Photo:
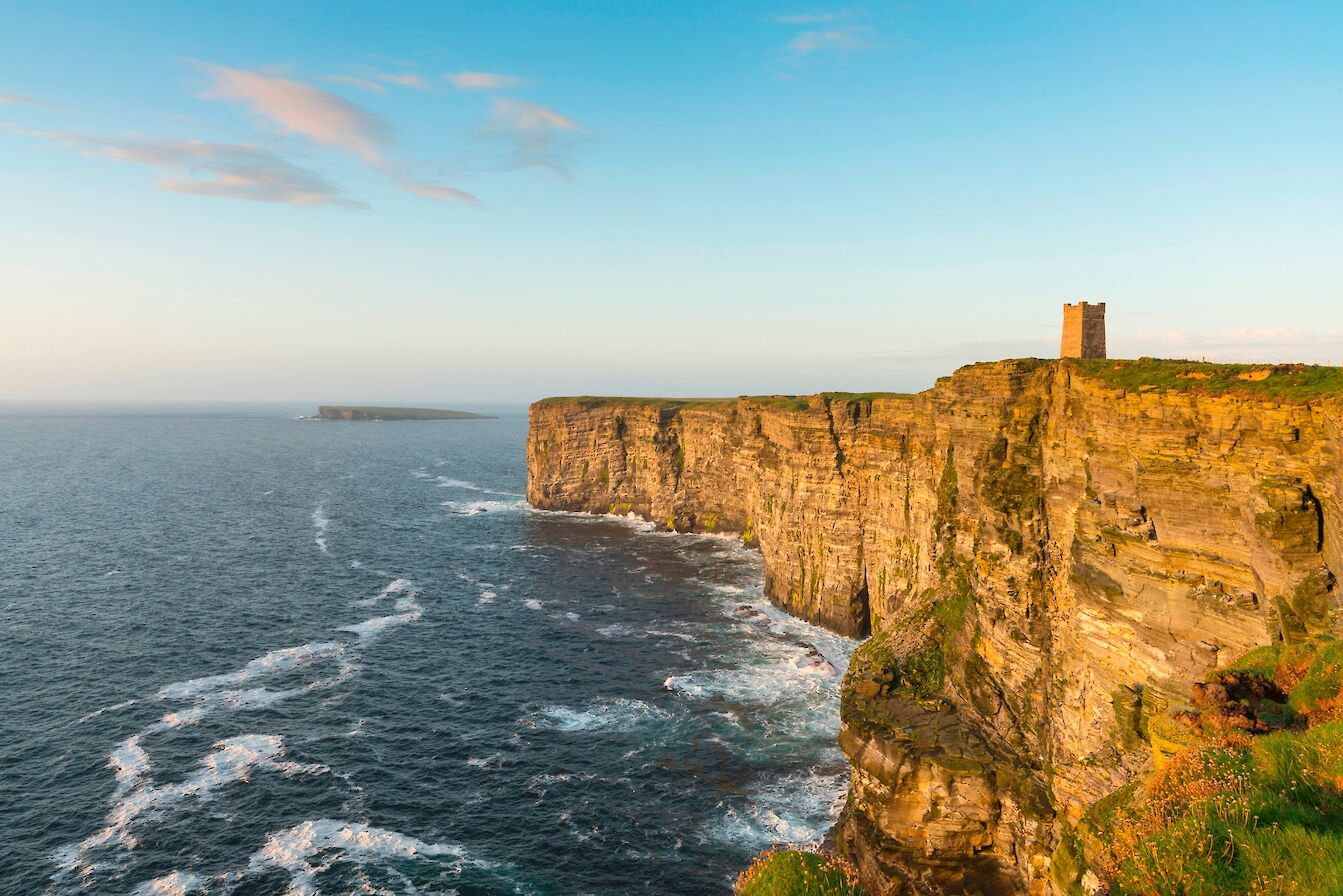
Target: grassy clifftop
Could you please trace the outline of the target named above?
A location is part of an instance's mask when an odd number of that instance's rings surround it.
[[[1180,392],[1219,395],[1234,394],[1288,401],[1309,401],[1343,396],[1343,367],[1298,364],[1278,365],[1250,364],[1229,364],[1144,358],[1136,360],[1069,359],[1066,364],[1086,376],[1098,379],[1113,387],[1139,392]]]
[[[980,362],[969,367],[1002,364],[1038,366],[1064,364],[1078,374],[1133,393],[1166,392],[1218,395],[1241,395],[1295,403],[1306,403],[1343,396],[1343,367],[1299,364],[1227,364],[1183,360],[1143,358],[1134,360],[1112,359],[1017,359],[998,362]],[[535,403],[541,406],[576,404],[588,409],[615,406],[647,407],[672,410],[699,407],[723,407],[742,401],[783,410],[804,411],[821,401],[860,402],[911,397],[910,393],[830,391],[809,396],[789,395],[683,398],[661,397],[583,396],[545,398]]]
[[[726,407],[742,401],[766,407],[800,411],[808,410],[815,401],[869,401],[882,399],[911,397],[909,393],[885,392],[824,392],[809,396],[787,395],[768,395],[713,398],[683,398],[604,396],[558,396],[541,399],[534,404],[543,407],[566,405],[578,405],[587,409],[622,406],[667,409]]]

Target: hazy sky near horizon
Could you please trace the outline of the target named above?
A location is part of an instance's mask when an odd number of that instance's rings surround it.
[[[1063,301],[1108,300],[1111,354],[1343,362],[1343,5],[1334,2],[1025,3],[949,1],[883,4],[739,3],[8,3],[0,14],[0,399],[514,401],[561,393],[702,395],[918,388],[970,360],[1056,354]]]

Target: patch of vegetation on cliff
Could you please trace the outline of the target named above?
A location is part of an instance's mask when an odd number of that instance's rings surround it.
[[[1147,358],[1135,360],[1069,359],[1065,363],[1073,370],[1083,375],[1098,379],[1110,386],[1134,392],[1178,392],[1261,397],[1292,401],[1308,401],[1343,396],[1343,368],[1300,364],[1277,365],[1253,364],[1228,364]]]
[[[804,412],[811,409],[811,398],[806,396],[780,395],[772,396],[742,396],[743,399],[757,405],[774,409],[796,412]]]
[[[922,608],[900,623],[870,637],[853,654],[844,680],[841,710],[848,718],[856,717],[880,726],[888,725],[883,700],[912,700],[927,708],[945,707],[942,695],[950,665],[959,662],[965,640],[960,637],[966,626],[967,613],[973,600],[973,590],[966,572],[958,567],[946,571],[947,588],[942,592],[927,592],[922,597]]]
[[[1153,718],[1149,731],[1160,769],[1147,781],[1135,783],[1098,802],[1056,852],[1051,874],[1061,890],[1071,894],[1096,892],[1106,883],[1112,896],[1232,896],[1268,893],[1319,896],[1343,892],[1343,671],[1343,642],[1319,635],[1304,643],[1257,648],[1193,688],[1193,707]]]
[[[770,850],[756,857],[751,866],[739,876],[734,892],[736,896],[866,896],[858,882],[856,870],[844,860],[829,854],[806,850]]]
[[[819,394],[824,398],[833,401],[858,402],[869,402],[884,399],[907,399],[915,397],[913,393],[883,392],[863,392],[859,393],[847,392],[824,392]]]

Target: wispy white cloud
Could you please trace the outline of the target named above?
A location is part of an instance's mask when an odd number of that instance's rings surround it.
[[[586,134],[586,130],[570,118],[543,106],[512,98],[496,97],[482,130],[486,135],[500,138],[511,144],[513,161],[517,166],[546,168],[562,175],[568,175],[566,151],[572,142]]]
[[[819,53],[846,53],[874,48],[875,44],[875,32],[871,27],[863,25],[853,25],[836,28],[803,31],[788,42],[785,49],[796,58]]]
[[[367,204],[346,197],[338,187],[317,172],[299,165],[274,152],[250,145],[187,140],[156,140],[107,138],[71,132],[9,128],[12,132],[44,140],[112,161],[150,166],[163,172],[157,186],[164,191],[232,199],[313,207],[326,205],[354,209],[368,209]]]
[[[210,64],[207,68],[215,80],[203,94],[204,98],[237,102],[246,106],[256,115],[277,125],[285,132],[300,134],[320,144],[342,148],[354,154],[370,165],[380,165],[388,134],[387,126],[378,116],[358,105],[312,85],[263,73]]]
[[[774,21],[788,25],[808,25],[832,23],[849,20],[853,17],[852,11],[844,10],[839,11],[817,11],[774,15]]]
[[[39,107],[54,107],[53,103],[34,97],[16,93],[8,93],[0,92],[0,105],[23,105]]]
[[[410,179],[402,179],[398,181],[398,186],[407,193],[439,202],[462,204],[478,207],[482,204],[478,197],[466,191],[436,183]]]
[[[347,73],[327,76],[322,79],[329,82],[342,84],[373,93],[385,93],[387,84],[422,91],[429,91],[433,89],[429,81],[420,75],[410,72],[391,72],[364,65],[348,67]]]
[[[491,90],[508,89],[524,87],[534,83],[529,79],[505,74],[473,71],[464,71],[443,76],[459,90],[467,91],[472,90]]]

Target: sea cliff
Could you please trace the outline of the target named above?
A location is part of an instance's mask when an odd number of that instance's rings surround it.
[[[1334,572],[1343,568],[1343,400],[1326,368],[1231,368],[1169,363],[1022,360],[967,366],[919,395],[847,394],[719,400],[547,399],[530,408],[528,501],[540,508],[640,515],[672,530],[736,532],[764,554],[767,595],[790,612],[853,636],[873,635],[856,654],[843,690],[841,745],[854,769],[836,840],[874,893],[1046,893],[1076,886],[1052,858],[1087,808],[1151,765],[1149,719],[1186,699],[1193,682],[1255,646],[1335,629],[1339,624]]]

